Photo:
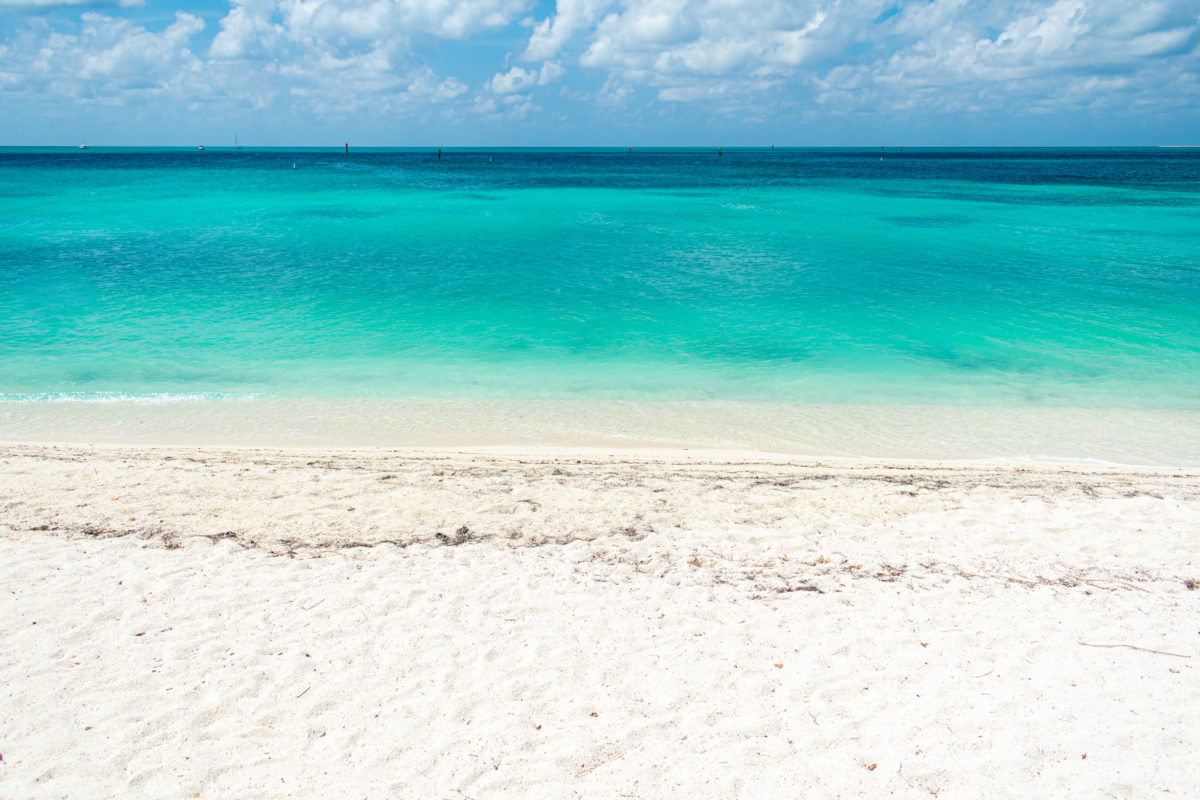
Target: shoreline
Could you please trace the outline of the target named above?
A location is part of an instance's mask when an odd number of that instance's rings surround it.
[[[317,398],[258,398],[254,399],[83,403],[0,403],[0,441],[130,445],[316,448],[568,448],[759,453],[789,457],[879,460],[955,461],[988,459],[1158,466],[1200,467],[1200,410],[1021,407],[824,405],[709,401],[519,401],[464,399]]]

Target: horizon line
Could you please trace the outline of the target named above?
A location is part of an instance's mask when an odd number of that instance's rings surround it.
[[[195,143],[145,144],[113,144],[80,142],[73,144],[0,144],[0,149],[61,148],[66,149],[96,148],[121,149],[246,150],[282,150],[286,149],[341,150],[347,146],[363,150],[627,150],[716,150],[770,150],[774,149],[807,150],[825,149],[866,150],[887,149],[960,150],[1111,149],[1159,148],[1164,149],[1200,149],[1200,144],[1120,144],[1098,145],[1076,144],[1002,145],[940,145],[918,144],[842,145],[836,144],[807,145],[787,144],[733,144],[674,145],[634,144],[605,145],[585,144],[543,145],[493,145],[485,144],[455,145],[422,144],[414,145],[355,145],[350,141],[336,144],[281,144],[263,145],[241,144],[236,145]]]

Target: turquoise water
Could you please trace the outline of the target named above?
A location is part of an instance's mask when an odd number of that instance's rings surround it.
[[[0,400],[12,402],[199,397],[356,398],[499,398],[514,401],[720,401],[831,404],[1200,409],[1200,152],[1181,150],[856,150],[446,151],[442,159],[423,151],[41,150],[0,148]]]

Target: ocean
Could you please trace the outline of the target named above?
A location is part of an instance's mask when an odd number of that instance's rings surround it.
[[[887,453],[925,455],[911,443],[964,419],[945,455],[1035,455],[1188,461],[1197,446],[1178,440],[1200,414],[1200,149],[772,149],[450,150],[420,149],[208,149],[0,148],[0,438],[154,438],[237,441],[417,444],[635,442],[874,454],[899,421],[928,417],[930,429]],[[1082,419],[1103,437],[1130,420],[1150,420],[1118,448],[1091,447],[1069,424],[1055,435],[1055,420]]]

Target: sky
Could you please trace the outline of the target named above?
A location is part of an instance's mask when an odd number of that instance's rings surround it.
[[[576,146],[1016,146],[1200,144],[1200,0],[916,0],[191,0],[0,0],[0,145],[219,145],[274,146]]]

